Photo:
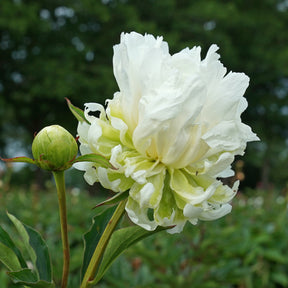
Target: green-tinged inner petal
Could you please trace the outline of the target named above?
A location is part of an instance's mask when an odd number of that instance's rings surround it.
[[[102,154],[102,155],[107,157],[111,156],[111,150],[116,146],[120,144],[119,137],[119,131],[114,128],[109,124],[103,121],[99,120],[97,124],[99,124],[98,126],[101,130],[101,135],[96,141],[91,144],[90,145],[91,149],[93,152]],[[91,137],[93,137],[93,131],[94,130],[90,131]]]
[[[107,189],[111,189],[112,191],[119,192],[123,192],[129,189],[130,189],[134,182],[134,180],[129,177],[127,177],[123,174],[121,173],[117,173],[117,170],[107,169],[98,166],[97,171],[98,178],[102,186]]]
[[[132,139],[132,132],[124,121],[125,118],[123,114],[122,108],[119,102],[119,96],[120,96],[117,92],[114,96],[114,99],[109,101],[109,104],[107,110],[107,114],[111,125],[120,132],[120,139],[123,145],[130,148],[134,148],[133,142]]]
[[[129,151],[124,151],[119,158],[119,159],[118,163],[124,167],[126,177],[131,177],[136,181],[141,184],[144,184],[147,180],[148,177],[161,173],[162,170],[166,167],[162,164],[152,160],[150,160],[139,154],[137,151],[133,150],[127,150]]]
[[[240,182],[236,181],[231,189],[228,185],[223,185],[222,182],[218,181],[220,184],[213,195],[209,200],[212,203],[227,203],[232,200],[232,199],[236,194],[238,190],[239,183]]]
[[[183,171],[178,169],[173,169],[175,170],[171,170],[171,178],[170,185],[173,190],[174,190],[178,197],[187,203],[194,205],[198,204],[209,199],[212,195],[215,190],[215,189],[208,188],[210,185],[206,183],[202,183],[206,185],[198,186],[194,179],[198,177],[199,176],[194,177],[188,174]]]
[[[128,197],[128,201],[126,205],[126,211],[130,219],[136,224],[144,228],[145,229],[150,231],[155,230],[158,225],[153,219],[149,219],[149,208],[141,208],[138,202],[134,200],[133,199],[132,197]]]
[[[136,202],[138,202],[140,207],[143,208],[152,208],[152,209],[156,208],[161,200],[162,196],[165,176],[166,172],[164,168],[161,173],[155,175],[148,178],[147,179],[147,183],[140,185],[142,184],[135,183],[131,188],[129,194]]]
[[[132,157],[126,157],[125,161],[125,165],[128,169],[133,167],[133,171],[131,168],[131,173],[137,171],[145,171],[145,174],[152,169],[155,163],[154,161],[149,161],[149,160],[144,158],[143,156],[139,155],[140,156]]]
[[[174,193],[169,184],[170,180],[170,176],[167,172],[164,182],[164,186],[161,200],[158,206],[154,211],[154,219],[159,223],[164,226],[172,225],[172,223],[177,224],[186,220],[183,216],[182,212],[177,205],[176,201],[175,200]]]
[[[102,121],[101,120],[102,136],[103,137],[110,139],[110,140],[115,142],[119,142],[119,131],[111,126],[110,123],[109,123]]]

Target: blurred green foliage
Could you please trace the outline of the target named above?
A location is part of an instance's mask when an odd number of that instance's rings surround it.
[[[10,212],[21,219],[22,222],[31,226],[41,232],[47,243],[53,261],[55,282],[59,284],[61,282],[62,264],[62,260],[58,258],[62,253],[62,249],[57,197],[56,191],[54,185],[51,185],[51,188],[43,192],[36,190],[29,192],[19,189],[12,189],[8,192],[0,192],[1,205],[0,212],[1,225],[6,231],[10,231],[13,225],[9,221],[6,215],[6,211]],[[97,204],[96,199],[93,200],[84,193],[79,194],[79,189],[73,189],[67,195],[67,203],[69,224],[68,228],[71,248],[71,272],[79,275],[82,261],[83,247],[82,237],[84,232],[88,231],[94,211],[92,210],[93,206]],[[70,288],[79,286],[80,277],[74,277],[71,281]],[[21,247],[21,239],[13,239],[17,244]]]
[[[287,199],[277,193],[261,191],[248,191],[245,195],[239,194],[234,200],[232,213],[221,219],[211,222],[200,222],[195,226],[187,224],[182,234],[171,235],[162,232],[144,240],[126,251],[112,266],[98,286],[104,288],[121,287],[154,288],[186,287],[213,288],[217,287],[226,288],[234,287],[243,288],[253,288],[257,287],[270,288],[288,287],[288,253],[287,248],[288,228]],[[34,227],[42,233],[48,243],[54,266],[54,278],[58,284],[61,277],[61,245],[58,219],[57,198],[54,189],[42,193],[35,191],[28,192],[17,189],[4,193],[0,191],[1,206],[0,211],[1,225],[8,230],[12,228],[5,214],[5,209],[14,214],[26,223]],[[68,217],[71,246],[71,274],[69,288],[79,287],[79,276],[83,250],[82,234],[88,230],[91,223],[91,218],[98,212],[91,209],[100,199],[74,189],[69,191],[68,196],[69,213]],[[3,265],[0,274],[1,288],[14,287],[6,283]],[[124,225],[129,224],[128,219],[124,219]]]
[[[218,44],[223,63],[229,70],[243,72],[250,76],[251,82],[246,94],[250,106],[243,116],[243,120],[253,128],[263,141],[249,144],[246,158],[246,169],[253,172],[247,174],[245,185],[255,186],[258,181],[266,188],[270,182],[282,186],[287,180],[287,169],[282,169],[288,159],[287,137],[288,133],[287,117],[288,113],[288,47],[288,6],[286,0],[262,0],[246,1],[208,0],[204,1],[190,0],[104,0],[100,1],[84,0],[41,0],[1,0],[0,14],[0,155],[11,157],[19,150],[19,140],[26,151],[35,132],[47,125],[60,124],[75,134],[77,123],[66,106],[64,97],[69,97],[76,106],[82,107],[85,102],[103,102],[107,98],[112,98],[117,89],[112,67],[112,46],[118,43],[121,31],[133,31],[162,35],[169,43],[172,54],[188,46],[201,45],[204,53],[212,43]]]
[[[244,72],[252,78],[246,96],[250,106],[243,116],[244,122],[250,125],[263,141],[249,144],[245,159],[246,185],[252,186],[260,181],[265,188],[270,183],[283,187],[287,180],[288,149],[287,145],[288,127],[287,123],[288,107],[288,3],[283,0],[262,0],[246,1],[208,0],[204,1],[188,0],[105,0],[100,1],[84,0],[41,0],[1,0],[0,13],[0,156],[11,157],[23,148],[28,154],[34,133],[47,125],[59,123],[76,135],[77,122],[66,105],[64,97],[68,97],[75,105],[82,107],[85,102],[104,102],[106,98],[112,98],[117,89],[112,66],[113,45],[119,42],[120,33],[132,31],[162,35],[169,44],[172,54],[188,46],[201,45],[204,53],[213,42],[219,45],[222,61],[229,70]],[[187,225],[183,233],[178,235],[159,234],[145,240],[129,250],[112,266],[99,287],[135,287],[164,288],[169,287],[220,288],[288,287],[287,216],[287,199],[264,191],[250,192],[235,199],[232,214],[215,222],[200,223],[196,226]],[[0,175],[0,221],[9,231],[11,227],[5,214],[6,209],[28,224],[42,232],[51,250],[55,278],[59,283],[61,276],[61,246],[56,193],[49,188],[41,192],[30,183],[35,171],[26,168],[12,175],[8,170]],[[70,288],[79,287],[79,274],[82,257],[82,235],[90,226],[92,216],[96,213],[91,208],[100,200],[74,189],[68,194],[69,220],[69,231],[72,251]],[[4,270],[0,270],[1,288],[9,287]],[[71,176],[71,184],[83,185],[84,179]],[[11,182],[32,190],[11,188]]]

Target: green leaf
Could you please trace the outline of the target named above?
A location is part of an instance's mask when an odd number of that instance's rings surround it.
[[[139,226],[132,226],[116,230],[112,235],[104,254],[103,259],[101,263],[97,274],[93,282],[94,285],[101,279],[107,270],[118,256],[122,253],[128,248],[132,245],[145,238],[161,231],[168,229],[172,227],[159,227],[153,231],[148,231],[144,229]]]
[[[36,255],[32,247],[30,246],[29,241],[29,236],[24,226],[14,215],[10,214],[7,211],[7,214],[9,218],[16,228],[23,242],[24,247],[26,250],[34,266],[36,266]]]
[[[35,252],[36,254],[36,264],[37,270],[39,274],[39,278],[46,281],[51,282],[52,280],[52,273],[51,262],[49,253],[48,248],[46,244],[40,234],[35,230],[28,226],[24,224],[24,226],[29,236],[29,243]]]
[[[19,271],[9,272],[8,274],[15,284],[16,283],[23,282],[34,283],[38,281],[37,276],[31,269],[27,268]]]
[[[6,158],[7,159],[3,158],[0,157],[1,160],[7,162],[19,162],[32,164],[36,164],[34,160],[28,157],[22,157]]]
[[[278,263],[283,264],[283,265],[288,263],[288,259],[287,259],[286,255],[285,255],[280,251],[275,248],[270,248],[272,249],[266,249],[262,251],[262,256],[267,259],[274,262]]]
[[[22,268],[27,268],[26,262],[25,261],[20,251],[15,245],[8,233],[0,226],[0,243],[4,244],[6,246],[12,250],[13,250],[18,259],[20,263]]]
[[[101,155],[93,153],[89,154],[82,155],[76,158],[73,162],[73,163],[82,162],[93,162],[98,164],[102,166],[103,167],[114,169],[115,169],[109,161],[108,159]]]
[[[91,258],[99,241],[100,238],[104,231],[114,212],[116,208],[115,206],[114,206],[107,209],[93,217],[91,229],[84,235],[84,253],[83,262],[81,270],[81,279],[83,279]]]
[[[35,230],[27,225],[23,224],[14,216],[8,213],[7,212],[8,216],[15,226],[23,241],[24,246],[28,253],[34,266],[37,268],[38,275],[40,279],[46,281],[51,282],[52,278],[52,271],[50,258],[47,246],[40,234]]]
[[[21,266],[17,257],[13,250],[8,247],[2,243],[0,241],[0,261],[10,270],[20,270],[21,268]]]
[[[272,273],[271,277],[276,283],[281,285],[281,287],[287,287],[288,283],[288,278],[285,272],[275,271],[277,272]]]
[[[67,102],[69,108],[72,113],[76,118],[79,122],[85,122],[89,124],[90,124],[86,119],[84,113],[84,111],[77,107],[73,105],[69,99],[67,98],[65,98]]]
[[[126,190],[128,191],[118,193],[114,196],[98,204],[93,208],[95,208],[99,207],[103,205],[112,205],[116,204],[125,199],[129,196],[129,190]]]
[[[13,282],[16,284],[20,284],[24,285],[28,287],[39,288],[52,288],[56,286],[53,283],[41,280],[39,281],[37,277],[34,272],[30,269],[22,269],[24,270],[13,272],[8,272],[8,274]]]

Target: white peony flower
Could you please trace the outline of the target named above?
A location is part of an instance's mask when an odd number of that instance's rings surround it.
[[[231,211],[230,200],[235,196],[238,186],[237,181],[231,189],[216,178],[234,175],[230,167],[236,155],[243,155],[247,142],[259,140],[249,127],[241,122],[240,114],[247,108],[247,102],[243,95],[249,83],[249,78],[243,73],[229,73],[219,60],[220,56],[216,52],[219,48],[215,45],[211,46],[205,58],[201,60],[201,47],[187,48],[173,55],[169,55],[168,44],[160,37],[155,38],[151,35],[143,35],[133,32],[127,34],[121,33],[121,42],[114,47],[113,67],[119,90],[108,103],[106,110],[100,105],[95,103],[86,103],[85,116],[89,123],[80,122],[78,128],[81,154],[99,153],[109,158],[111,163],[117,170],[103,168],[94,163],[78,163],[77,167],[85,171],[84,177],[89,184],[99,181],[105,188],[118,192],[130,190],[126,210],[132,221],[148,230],[152,230],[159,226],[176,226],[170,230],[171,233],[180,232],[187,221],[196,224],[198,220],[213,220],[223,216]],[[91,115],[94,111],[100,111],[100,116],[96,117]]]

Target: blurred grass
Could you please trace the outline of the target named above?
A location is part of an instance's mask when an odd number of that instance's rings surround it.
[[[128,250],[115,262],[98,287],[105,288],[111,287],[168,288],[172,287],[215,288],[219,287],[224,288],[237,287],[242,288],[265,287],[269,288],[278,287],[288,287],[288,250],[287,199],[275,192],[255,191],[248,191],[244,194],[240,194],[234,199],[232,213],[221,219],[211,222],[200,222],[195,226],[187,224],[182,234],[170,235],[163,231],[143,241]],[[43,192],[12,189],[7,192],[0,191],[0,224],[7,230],[13,229],[6,215],[6,209],[25,223],[39,230],[48,243],[53,260],[55,281],[59,283],[61,276],[62,255],[61,248],[60,230],[58,222],[58,207],[56,193],[53,189]],[[79,287],[79,274],[83,248],[82,236],[89,228],[92,216],[99,211],[90,209],[100,200],[76,189],[67,192],[69,232],[71,247],[71,274],[69,288]],[[1,288],[14,287],[6,282],[4,266],[0,266],[0,278]]]

